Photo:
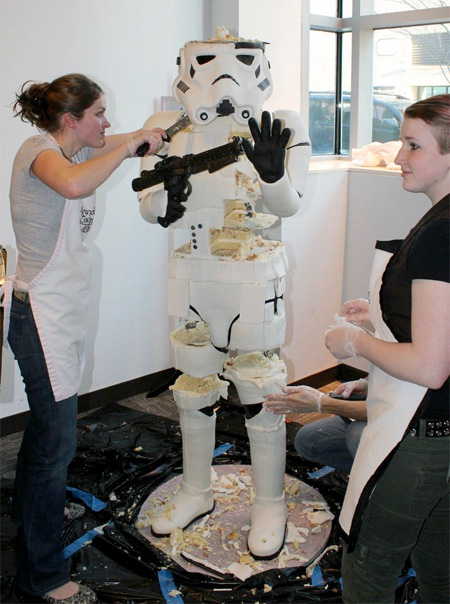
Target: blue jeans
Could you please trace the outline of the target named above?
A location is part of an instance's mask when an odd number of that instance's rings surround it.
[[[307,460],[330,466],[346,473],[350,472],[363,430],[367,423],[363,421],[349,421],[337,415],[329,418],[313,422],[302,427],[296,435],[294,445],[296,450]]]
[[[20,525],[19,536],[19,558],[18,587],[31,595],[42,595],[68,582],[70,578],[68,567],[63,557],[61,535],[66,495],[67,468],[76,452],[77,395],[55,403],[45,360],[30,304],[19,300],[13,296],[8,340],[19,366],[24,383],[30,410],[30,418],[25,430],[18,458],[15,486],[13,512],[14,520]]]
[[[342,559],[343,600],[346,604],[393,603],[397,580],[409,556],[417,576],[418,588],[418,601],[430,604],[446,603],[450,601],[449,561],[450,535],[449,518],[450,514],[448,473],[449,469],[450,437],[430,438],[420,438],[408,435],[404,439],[373,491],[363,515],[361,527],[355,549],[350,554],[345,546]]]

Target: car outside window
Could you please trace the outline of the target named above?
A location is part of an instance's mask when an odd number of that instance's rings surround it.
[[[330,92],[310,92],[309,99],[309,132],[312,144],[312,155],[325,155],[334,153],[336,103],[334,94]],[[382,143],[399,139],[404,109],[414,101],[394,95],[380,95],[374,95],[373,103],[372,126],[372,140]],[[341,139],[339,147],[342,154],[349,154],[351,97],[350,93],[344,93],[342,103],[342,118]]]

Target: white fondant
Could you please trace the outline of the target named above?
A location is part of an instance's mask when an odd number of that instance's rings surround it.
[[[231,325],[240,312],[240,284],[229,284],[205,282],[190,282],[190,298],[189,302],[190,306],[196,310],[203,321],[207,322],[210,328],[212,342],[219,347],[226,347],[228,343],[228,333]]]
[[[245,421],[249,438],[253,472],[253,482],[256,492],[256,496],[252,506],[251,521],[251,528],[248,539],[248,547],[253,556],[265,558],[274,555],[282,548],[284,539],[287,519],[287,510],[285,502],[284,483],[286,452],[285,444],[286,438],[286,427],[284,415],[276,415],[263,409],[254,417]]]
[[[172,332],[170,336],[172,357],[175,368],[193,377],[201,378],[211,374],[218,373],[222,371],[224,363],[228,357],[227,353],[219,351],[211,344],[209,328],[204,322],[197,322],[195,328],[189,329],[183,326]]]
[[[182,430],[183,448],[183,476],[180,488],[177,492],[155,517],[152,522],[152,530],[159,535],[169,535],[174,528],[184,528],[195,518],[212,510],[214,503],[211,481],[211,465],[215,442],[215,428],[216,418],[215,414],[210,417],[198,411],[180,409],[180,425]]]
[[[173,84],[172,91],[176,99],[186,107],[192,123],[200,125],[208,124],[217,119],[219,106],[224,99],[233,107],[232,115],[234,120],[241,125],[246,125],[250,117],[257,117],[265,100],[269,98],[272,92],[272,80],[268,60],[262,48],[236,48],[236,39],[221,38],[213,41],[196,41],[187,43],[180,51],[179,64],[179,74]],[[251,65],[238,59],[244,55],[253,59]],[[199,59],[199,55],[210,57],[205,63]],[[235,84],[230,86],[229,80]],[[227,73],[227,79],[222,77]]]
[[[240,313],[240,320],[247,323],[263,323],[265,319],[264,315],[266,295],[266,286],[263,284],[244,284],[241,286]]]
[[[254,255],[247,259],[241,260],[223,257],[219,260],[215,258],[205,259],[197,259],[193,257],[183,248],[174,251],[169,266],[169,275],[171,279],[195,281],[207,281],[223,283],[264,283],[275,278],[285,277],[288,266],[287,256],[283,245],[279,242],[273,242],[273,248],[267,241],[259,239],[260,245]]]
[[[228,360],[225,364],[223,375],[235,384],[241,403],[245,405],[259,403],[263,401],[266,394],[280,393],[286,385],[286,367],[283,361],[275,354],[269,357],[260,352],[252,352],[245,355],[241,355]]]
[[[169,279],[168,290],[168,311],[169,315],[181,318],[189,318],[189,285],[188,281]]]
[[[214,405],[221,397],[226,399],[228,395],[228,382],[221,380],[215,375],[198,378],[184,374],[183,373],[170,388],[173,392],[174,398],[179,409],[198,410]]]
[[[238,321],[233,325],[230,342],[230,350],[250,351],[259,350],[271,350],[279,348],[284,343],[286,326],[286,317],[283,309],[283,314],[275,314],[270,322],[259,324],[245,323]]]

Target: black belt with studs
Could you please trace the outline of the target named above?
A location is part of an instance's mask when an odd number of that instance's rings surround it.
[[[450,420],[446,419],[422,419],[417,422],[415,427],[408,433],[413,436],[431,438],[450,436]]]

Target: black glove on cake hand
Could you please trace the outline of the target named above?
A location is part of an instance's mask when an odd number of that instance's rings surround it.
[[[164,183],[164,188],[168,193],[168,202],[166,210],[166,214],[163,218],[158,216],[158,223],[165,228],[176,221],[181,218],[186,210],[186,207],[182,203],[188,199],[192,189],[188,175],[175,175]]]
[[[268,183],[273,183],[277,181],[284,175],[286,148],[288,142],[292,131],[288,128],[281,129],[281,120],[275,119],[271,124],[271,116],[269,112],[263,111],[261,121],[261,128],[258,127],[258,123],[254,118],[250,118],[248,123],[253,138],[254,144],[248,139],[243,139],[243,147],[248,158],[254,166],[262,180]]]

